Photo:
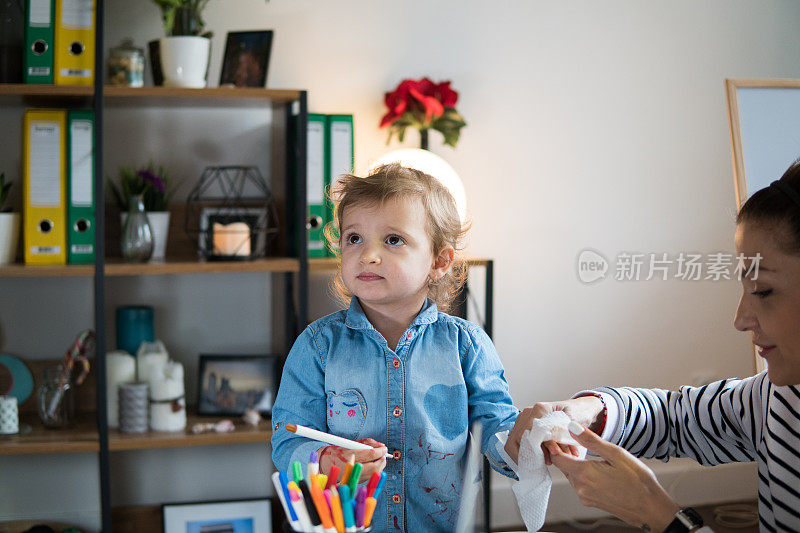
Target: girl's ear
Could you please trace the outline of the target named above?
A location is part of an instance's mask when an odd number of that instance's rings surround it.
[[[436,257],[431,270],[430,277],[433,281],[437,281],[446,275],[452,267],[454,259],[454,248],[448,245],[441,249]]]

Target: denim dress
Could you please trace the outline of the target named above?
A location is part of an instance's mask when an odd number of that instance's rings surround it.
[[[285,431],[285,424],[298,424],[351,439],[372,438],[387,445],[394,458],[388,459],[385,470],[387,477],[373,517],[373,531],[453,531],[457,522],[470,424],[477,421],[482,427],[481,449],[495,469],[508,476],[513,476],[496,450],[496,433],[512,429],[518,413],[512,402],[502,366],[492,342],[483,330],[471,322],[438,312],[436,305],[428,300],[393,350],[368,320],[355,296],[349,308],[319,319],[307,327],[294,344],[286,362],[273,411],[272,459],[277,469],[287,471],[295,460],[306,466],[311,453],[326,445]]]

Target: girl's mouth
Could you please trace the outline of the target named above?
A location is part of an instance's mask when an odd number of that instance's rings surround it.
[[[360,273],[357,277],[360,281],[376,281],[384,278],[376,274],[368,272],[362,272],[364,273]]]

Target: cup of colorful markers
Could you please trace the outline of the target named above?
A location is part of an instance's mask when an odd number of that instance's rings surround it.
[[[340,467],[332,466],[329,475],[320,474],[317,453],[313,451],[304,477],[301,463],[297,461],[293,462],[291,476],[284,472],[276,472],[272,474],[273,483],[284,510],[291,531],[300,531],[306,533],[351,533],[372,531],[371,522],[386,476],[385,472],[374,472],[366,484],[358,485],[358,480],[363,466],[352,459],[346,465],[340,477]]]

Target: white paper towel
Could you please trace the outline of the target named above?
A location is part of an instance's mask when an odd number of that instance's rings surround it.
[[[577,446],[580,453],[580,458],[585,458],[586,450],[571,437],[567,427],[571,419],[562,411],[556,411],[533,421],[532,428],[524,432],[521,442],[518,460],[516,465],[504,451],[504,442],[498,443],[497,448],[508,464],[517,475],[520,481],[512,482],[512,488],[517,500],[521,515],[528,531],[538,531],[544,523],[552,482],[548,468],[544,461],[544,453],[541,448],[542,442],[552,440]]]
[[[133,356],[121,350],[107,352],[106,357],[107,409],[108,426],[112,428],[119,428],[118,388],[121,383],[133,382],[136,381],[136,362]]]
[[[150,427],[157,431],[178,431],[185,428],[187,419],[185,405],[184,368],[179,362],[171,361],[164,364],[153,364],[149,367],[150,401]]]

